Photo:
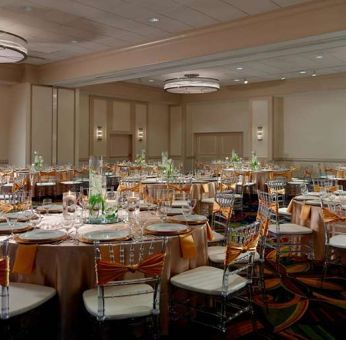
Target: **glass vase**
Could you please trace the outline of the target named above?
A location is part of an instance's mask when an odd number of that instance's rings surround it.
[[[89,219],[97,220],[92,222],[102,221],[105,207],[106,183],[106,177],[103,173],[103,159],[101,155],[100,157],[94,156],[90,156],[89,161]]]

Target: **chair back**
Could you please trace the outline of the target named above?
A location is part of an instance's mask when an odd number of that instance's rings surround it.
[[[0,241],[0,319],[9,319],[9,275],[10,271],[9,267],[8,244],[8,239]]]
[[[322,191],[331,192],[336,191],[338,188],[336,179],[324,178],[313,178],[312,181],[313,191],[318,192]]]
[[[230,229],[227,242],[225,262],[224,263],[223,288],[224,295],[226,293],[228,288],[229,276],[233,274],[237,274],[243,271],[247,271],[247,277],[248,283],[252,283],[254,258],[260,235],[260,223],[256,221],[250,224],[243,226]],[[233,265],[236,265],[236,269],[234,269]]]
[[[165,261],[167,238],[157,238],[144,240],[119,243],[109,243],[107,244],[95,243],[95,258],[96,282],[98,290],[98,309],[97,320],[105,320],[105,298],[118,297],[113,295],[107,295],[107,291],[106,287],[111,286],[141,284],[146,283],[152,285],[154,290],[153,299],[153,313],[159,313],[160,283]],[[136,295],[134,292],[130,294]]]
[[[285,179],[283,178],[280,179],[270,180],[266,182],[267,187],[268,189],[268,193],[271,194],[277,194],[278,203],[280,207],[284,206],[286,202],[286,191],[287,183]]]

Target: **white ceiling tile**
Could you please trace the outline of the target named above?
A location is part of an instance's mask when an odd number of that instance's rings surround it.
[[[211,0],[176,0],[188,7],[192,8],[213,18],[222,22],[230,20],[234,20],[246,16],[246,14],[238,9],[227,3],[217,0],[209,1]]]
[[[280,6],[281,7],[285,7],[299,4],[312,1],[316,1],[314,0],[272,0],[272,2]]]
[[[250,15],[253,15],[273,10],[280,8],[279,6],[274,3],[270,0],[255,0],[257,1],[249,0],[223,0],[226,2],[241,10],[246,13]]]

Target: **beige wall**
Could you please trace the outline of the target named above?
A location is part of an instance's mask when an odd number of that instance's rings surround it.
[[[89,153],[90,147],[90,141],[89,137],[90,129],[90,122],[89,118],[90,112],[89,113],[90,105],[90,100],[89,95],[85,94],[80,94],[79,117],[79,160],[84,162],[88,160],[90,152]]]
[[[0,163],[6,163],[8,159],[8,121],[10,116],[9,111],[11,107],[10,95],[11,91],[11,86],[1,85],[0,88],[0,125]]]
[[[288,160],[297,160],[336,161],[341,160],[346,161],[346,144],[345,139],[346,117],[346,90],[338,90],[334,91],[320,91],[309,93],[289,95],[283,97],[283,124],[284,130],[277,136],[282,139],[283,149],[281,158]]]
[[[8,108],[8,158],[9,164],[21,167],[26,166],[30,161],[29,137],[30,123],[30,83],[20,83],[22,84],[14,85],[11,87],[9,99],[10,99],[10,104]]]
[[[249,129],[250,129],[252,142],[251,150],[254,151],[259,158],[265,160],[272,160],[272,97],[267,98],[257,98],[250,100],[250,105],[251,117]],[[257,133],[259,127],[263,132],[263,140],[257,140]]]
[[[164,151],[169,151],[169,106],[165,104],[155,103],[150,103],[148,106],[148,124],[147,149],[148,157],[152,159],[161,159],[161,153]]]

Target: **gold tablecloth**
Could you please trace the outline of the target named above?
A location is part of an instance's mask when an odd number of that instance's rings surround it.
[[[82,298],[82,291],[95,287],[94,254],[94,249],[93,245],[83,244],[75,245],[70,241],[66,241],[58,245],[54,245],[42,244],[38,246],[34,271],[28,275],[11,273],[11,281],[42,284],[57,288],[59,301],[61,320],[61,339],[69,340],[74,338],[74,328],[76,325],[76,318],[80,317],[84,308]],[[169,238],[167,246],[167,254],[161,290],[161,317],[162,333],[167,335],[168,329],[169,316],[168,303],[168,280],[173,275],[208,263],[207,246],[208,245],[207,238],[206,225],[192,227],[192,234],[197,250],[197,256],[192,259],[186,259],[182,258],[181,254],[179,237],[175,236]],[[10,243],[10,254],[13,261],[17,246],[17,243]],[[150,218],[148,213],[142,212]]]
[[[316,260],[321,260],[324,258],[325,248],[325,243],[324,226],[323,221],[320,214],[321,208],[317,206],[310,205],[310,211],[309,218],[303,220],[301,217],[301,213],[304,203],[300,201],[292,200],[292,216],[291,220],[293,224],[294,223],[306,226],[313,230],[314,254]]]

